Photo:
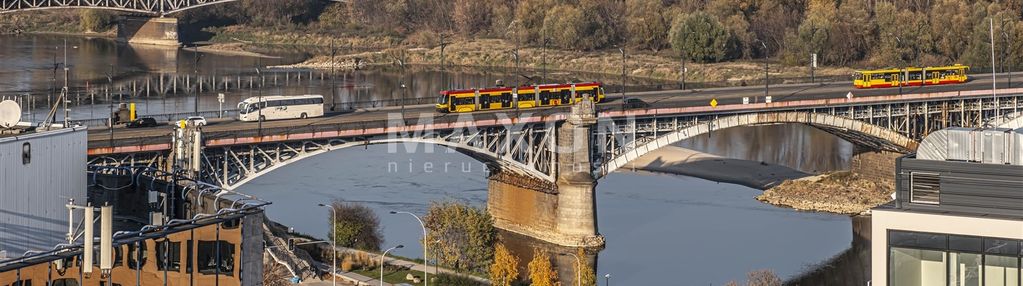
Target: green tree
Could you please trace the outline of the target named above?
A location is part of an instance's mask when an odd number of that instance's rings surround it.
[[[546,251],[539,249],[534,249],[533,258],[527,266],[529,272],[530,286],[553,286],[558,285],[557,278],[557,274],[553,269],[553,268],[550,256]]]
[[[677,52],[684,55],[690,60],[701,62],[719,62],[733,58],[734,42],[726,29],[716,19],[704,12],[695,12],[695,13],[682,16],[676,18],[669,33],[669,37],[672,48]]]
[[[102,32],[108,30],[111,26],[114,17],[108,12],[95,9],[84,9],[80,11],[81,28],[87,32]]]
[[[665,39],[669,26],[669,22],[662,13],[665,8],[661,0],[631,0],[627,2],[628,7],[627,11],[629,15],[627,19],[628,39],[629,44],[638,48],[658,51],[668,45]]]
[[[493,246],[496,240],[496,230],[493,226],[493,219],[485,210],[460,203],[452,202],[432,203],[427,215],[422,218],[428,230],[428,247],[438,251],[439,264],[446,267],[483,273],[493,260],[494,250]]]
[[[547,37],[551,38],[551,42],[556,46],[565,49],[583,50],[593,45],[585,42],[588,41],[579,40],[585,35],[587,35],[588,21],[585,17],[582,10],[575,5],[558,5],[546,12],[546,16],[544,20],[543,28]]]
[[[826,49],[821,56],[824,63],[844,66],[864,58],[870,50],[874,37],[875,30],[873,24],[869,18],[869,13],[861,3],[849,1],[844,1],[838,8],[837,19],[830,25],[827,38]]]
[[[380,246],[383,242],[383,237],[379,228],[379,220],[373,211],[364,205],[337,200],[332,203],[333,213],[328,214],[328,220],[334,218],[334,226],[331,235],[335,240],[338,245],[342,246],[375,251],[379,250]]]
[[[503,243],[499,243],[495,246],[494,261],[490,268],[490,279],[494,286],[511,286],[517,279],[519,262],[518,258],[510,253]]]
[[[552,0],[520,0],[515,11],[521,11],[515,13],[515,19],[511,26],[515,30],[510,36],[517,41],[521,43],[542,43],[542,30],[545,23],[546,13],[535,12],[538,11],[547,11],[554,7],[556,1]],[[531,11],[529,12],[520,12],[522,11]]]
[[[485,31],[485,29],[490,27],[490,22],[492,18],[491,9],[491,3],[479,0],[454,0],[454,8],[452,17],[457,31],[466,36],[471,36],[477,33]]]

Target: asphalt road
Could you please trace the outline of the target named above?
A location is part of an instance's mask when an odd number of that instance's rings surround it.
[[[460,114],[442,114],[435,111],[433,105],[417,105],[404,108],[393,107],[344,113],[328,114],[324,117],[303,119],[264,121],[261,133],[259,123],[210,119],[210,124],[202,129],[207,138],[215,138],[227,136],[236,136],[240,133],[269,134],[313,129],[319,127],[360,125],[364,126],[385,124],[389,118],[396,119],[405,118],[414,121],[422,116],[432,117],[435,122],[453,121]],[[695,90],[674,90],[626,93],[627,98],[639,98],[649,104],[649,108],[705,106],[710,104],[711,99],[716,99],[720,105],[741,104],[744,97],[748,97],[751,103],[762,102],[764,98],[764,86],[749,86]],[[768,90],[773,102],[816,99],[844,98],[850,91],[857,97],[863,97],[899,94],[899,88],[868,89],[856,89],[849,83],[834,83],[830,84],[811,84],[773,85]],[[127,129],[122,125],[111,129],[103,126],[93,127],[89,130],[89,148],[100,147],[164,143],[169,142],[173,126],[167,125],[149,128]],[[907,94],[991,89],[991,80],[990,76],[978,75],[965,84],[915,87],[904,87],[900,92]],[[611,109],[621,106],[621,93],[607,94],[607,101],[598,105],[599,109]],[[555,107],[521,110],[521,114],[546,114],[562,111],[568,107]],[[494,117],[503,112],[505,116],[516,116],[514,109],[505,111],[477,112],[474,116]],[[999,77],[999,86],[1005,89],[1005,77]]]

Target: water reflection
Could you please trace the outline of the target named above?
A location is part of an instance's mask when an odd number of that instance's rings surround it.
[[[678,146],[725,157],[771,163],[785,166],[809,173],[821,173],[831,171],[848,169],[853,152],[853,144],[829,133],[803,124],[775,124],[755,126],[728,128],[680,142]]]

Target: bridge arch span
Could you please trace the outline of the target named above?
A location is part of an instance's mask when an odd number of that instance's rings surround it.
[[[163,16],[206,6],[234,2],[238,0],[46,0],[42,1],[36,0],[0,0],[0,14],[25,11],[44,10],[67,9],[94,9],[146,14],[156,16]]]
[[[429,144],[446,147],[468,156],[486,165],[488,169],[514,173],[525,177],[550,182],[554,180],[551,176],[506,156],[499,155],[482,148],[461,144],[438,138],[390,138],[364,141],[331,140],[325,144],[318,143],[311,141],[301,142],[298,148],[283,148],[279,146],[274,150],[276,156],[269,154],[264,150],[253,151],[251,160],[260,161],[245,167],[244,159],[228,154],[231,150],[207,150],[202,156],[206,157],[213,153],[224,153],[226,161],[236,161],[224,163],[221,159],[216,161],[226,164],[237,164],[238,168],[232,168],[241,171],[234,174],[225,173],[224,166],[218,166],[207,158],[203,160],[209,169],[216,170],[216,174],[204,174],[209,182],[216,182],[225,189],[232,190],[276,169],[281,168],[302,160],[333,151],[362,146],[389,144],[406,144],[413,143],[423,145]]]
[[[597,172],[598,178],[609,174],[648,153],[663,147],[671,145],[681,141],[718,130],[734,127],[789,123],[802,123],[829,132],[854,144],[872,149],[905,153],[916,150],[918,142],[898,132],[876,125],[840,116],[823,113],[801,112],[777,112],[775,113],[759,113],[743,114],[721,117],[690,126],[647,140],[633,140],[632,146],[625,146],[624,151],[610,157]]]

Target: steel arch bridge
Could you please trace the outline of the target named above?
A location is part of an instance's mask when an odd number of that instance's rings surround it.
[[[350,128],[325,124],[323,128],[261,136],[259,140],[253,140],[250,134],[212,134],[201,149],[201,162],[194,168],[203,180],[229,189],[233,189],[262,175],[295,162],[334,150],[374,144],[405,143],[441,145],[467,155],[485,164],[497,173],[515,174],[524,184],[546,186],[555,185],[560,173],[590,172],[591,178],[598,180],[647,153],[689,138],[733,127],[772,124],[803,124],[823,130],[867,149],[903,153],[915,151],[919,140],[928,133],[948,127],[981,127],[1000,113],[1009,117],[1023,114],[1023,88],[1000,93],[997,101],[981,92],[918,95],[898,100],[871,98],[843,100],[839,103],[823,100],[779,104],[768,110],[751,110],[742,105],[631,111],[603,111],[591,125],[581,130],[563,127],[571,116],[563,114],[438,122],[394,123]],[[93,164],[126,165],[165,165],[173,157],[167,144],[144,150],[111,150],[91,156]],[[587,161],[587,166],[574,165],[576,160]]]
[[[238,1],[236,0],[0,0],[0,14],[23,11],[40,10],[65,9],[94,9],[111,10],[146,14],[156,16],[162,16],[179,12],[211,5]]]

